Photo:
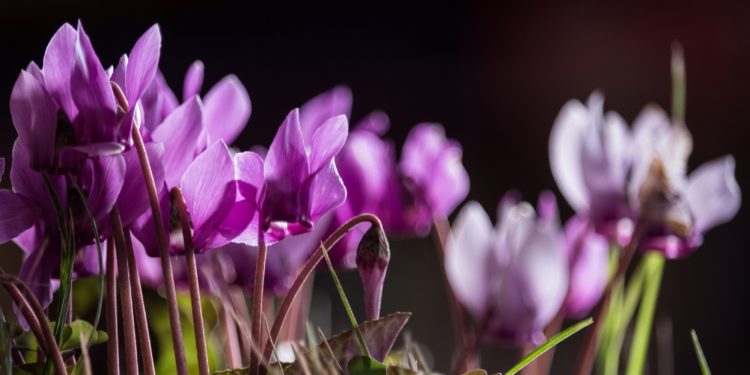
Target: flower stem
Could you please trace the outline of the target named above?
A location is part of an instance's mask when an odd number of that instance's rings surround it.
[[[185,258],[187,265],[187,275],[189,284],[190,296],[192,310],[196,344],[198,365],[200,375],[209,375],[209,367],[203,317],[201,302],[201,295],[199,283],[195,251],[192,241],[192,231],[190,218],[185,203],[183,195],[179,187],[174,187],[171,192],[173,195],[173,201],[177,208],[181,225],[185,254]]]
[[[119,375],[119,339],[118,334],[117,303],[116,272],[115,268],[116,266],[114,243],[113,239],[109,238],[107,242],[106,275],[106,308],[107,330],[108,337],[107,344],[107,356],[108,374],[115,375]]]
[[[332,247],[352,229],[357,225],[364,222],[369,222],[374,226],[382,227],[380,220],[375,215],[369,214],[361,214],[354,217],[333,232],[323,243],[308,259],[300,271],[286,295],[285,295],[279,308],[271,329],[271,334],[268,339],[268,343],[263,351],[263,355],[266,360],[270,360],[272,349],[271,342],[277,342],[282,327],[289,311],[299,291],[309,277],[317,266],[323,257],[323,252],[327,252]]]
[[[38,343],[43,352],[48,353],[48,346],[38,318],[34,313],[27,299],[23,295],[23,293],[19,290],[17,286],[9,282],[4,282],[3,286],[8,294],[21,311],[21,312],[35,337],[36,337]]]
[[[178,375],[188,375],[184,349],[184,345],[179,313],[179,309],[172,267],[168,251],[168,240],[165,232],[163,219],[159,203],[158,192],[146,150],[138,126],[132,126],[132,137],[136,148],[143,173],[150,202],[152,214],[156,228],[161,264],[165,286],[166,298],[174,351],[176,369]]]
[[[115,206],[110,215],[116,248],[115,254],[117,258],[118,278],[119,289],[121,297],[120,301],[123,324],[123,332],[125,344],[126,370],[128,375],[138,375],[138,349],[136,341],[135,321],[133,309],[133,302],[130,284],[130,280],[129,267],[125,255],[126,254],[124,232],[118,207]]]
[[[254,289],[252,299],[252,308],[251,339],[256,343],[259,352],[263,353],[262,326],[263,300],[263,295],[267,249],[261,230],[259,230],[259,240],[258,253],[256,265],[254,284]],[[258,373],[259,359],[258,354],[253,351],[250,358],[250,365],[251,373]]]
[[[242,367],[242,361],[239,344],[237,329],[231,310],[230,311],[232,304],[225,301],[221,306],[221,329],[222,329],[225,342],[225,367],[234,369]]]
[[[14,276],[6,274],[0,269],[0,275],[4,280],[4,284],[7,283],[16,287],[24,295],[30,306],[34,315],[36,316],[39,322],[43,337],[42,341],[46,341],[47,348],[49,349],[46,354],[52,358],[53,364],[57,375],[67,375],[66,367],[52,330],[48,321],[44,318],[44,323],[38,319],[46,316],[43,308],[30,289],[22,282]]]
[[[151,344],[147,317],[140,277],[133,248],[131,235],[129,230],[126,227],[124,231],[125,237],[126,253],[126,257],[130,274],[130,280],[137,326],[139,343],[141,350],[144,373],[148,375],[155,375],[155,368]]]
[[[651,330],[661,282],[665,260],[664,255],[656,251],[647,253],[644,259],[647,275],[633,337],[630,350],[627,371],[627,375],[635,375],[643,373],[644,367],[646,361],[651,334]]]
[[[580,355],[576,371],[575,373],[579,375],[589,375],[592,371],[596,356],[597,347],[599,343],[599,339],[604,321],[604,314],[607,310],[614,288],[624,276],[627,269],[632,260],[638,246],[643,228],[639,222],[633,230],[633,234],[629,242],[622,252],[614,275],[608,282],[606,286],[602,297],[599,303],[596,307],[593,313],[593,323],[586,335],[582,351]]]

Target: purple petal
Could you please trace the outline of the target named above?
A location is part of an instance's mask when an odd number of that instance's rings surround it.
[[[179,104],[176,97],[172,91],[168,86],[161,72],[157,71],[155,76],[151,83],[141,97],[140,102],[143,108],[143,114],[141,130],[144,132],[144,136],[149,135],[156,127],[160,125],[165,118],[177,108]]]
[[[27,66],[26,71],[34,77],[41,84],[45,84],[45,81],[44,76],[41,70],[37,64],[33,61],[31,61]]]
[[[88,187],[87,192],[88,204],[94,217],[97,222],[107,217],[114,206],[122,189],[124,183],[126,164],[123,156],[118,154],[94,159],[88,159],[85,166],[82,174],[82,178],[84,187]],[[88,218],[85,218],[84,223],[88,223]]]
[[[184,197],[194,230],[193,238],[196,251],[202,251],[212,236],[216,234],[217,230],[230,212],[235,201],[236,187],[234,165],[232,158],[224,142],[218,141],[201,154],[195,160],[188,168],[182,178],[180,185],[183,191]]]
[[[554,178],[561,192],[571,206],[578,212],[585,212],[588,208],[588,195],[583,178],[582,163],[582,156],[583,143],[590,119],[588,109],[580,102],[576,100],[571,100],[564,105],[555,121],[550,135],[549,146],[549,152],[550,164]]]
[[[489,218],[483,208],[476,201],[467,203],[459,213],[453,225],[450,236],[446,245],[445,263],[446,275],[457,298],[465,305],[475,318],[480,319],[484,318],[490,303],[489,298],[490,287],[488,281],[490,276],[488,265],[491,261],[492,255],[492,244],[494,236],[492,225]]]
[[[117,201],[118,206],[120,210],[122,222],[125,227],[132,222],[149,208],[149,200],[139,158],[135,148],[132,148],[123,154],[125,165],[125,172],[124,183]],[[164,182],[164,170],[161,162],[161,158],[164,151],[163,145],[156,143],[149,143],[145,145],[156,186],[162,186]]]
[[[314,221],[328,212],[340,206],[346,199],[347,191],[337,171],[335,161],[331,160],[326,167],[319,170],[316,174],[312,176],[312,182],[310,186],[309,199],[311,199],[310,212],[310,219]]]
[[[258,235],[260,230],[260,218],[259,213],[260,201],[264,193],[264,183],[263,160],[258,154],[251,152],[235,153],[236,175],[239,195],[235,206],[222,227],[239,228],[242,230],[235,235],[233,241],[238,243],[242,243],[248,245],[257,246],[258,242]]]
[[[267,198],[271,215],[278,213],[282,216],[290,216],[295,217],[299,214],[296,200],[296,195],[309,173],[309,160],[305,150],[305,146],[299,122],[299,111],[295,109],[289,113],[277,132],[268,152],[264,165],[264,171],[267,188]]]
[[[264,162],[262,157],[256,153],[247,151],[235,154],[235,159],[237,171],[238,187],[239,193],[245,198],[254,202],[258,202],[264,186]]]
[[[328,164],[336,156],[343,146],[346,141],[348,133],[348,122],[346,116],[340,115],[329,119],[324,123],[314,132],[310,146],[310,156],[311,160],[310,169],[310,173],[314,173]]]
[[[695,229],[701,233],[730,220],[737,214],[741,204],[741,191],[735,177],[735,159],[731,156],[725,156],[702,165],[689,176],[686,194],[687,202],[694,217]]]
[[[138,40],[131,51],[127,68],[126,82],[125,87],[128,101],[132,106],[139,99],[148,86],[152,82],[157,70],[160,56],[161,42],[161,34],[158,24],[153,24]]]
[[[42,246],[33,251],[24,259],[18,274],[19,279],[25,283],[39,300],[40,304],[44,307],[48,306],[52,300],[52,294],[59,284],[52,281],[52,275],[55,270],[59,270],[60,254],[59,248],[52,246]],[[48,243],[52,243],[51,239]]]
[[[137,219],[131,226],[132,233],[143,245],[148,255],[152,257],[159,257],[159,248],[156,227],[152,213],[149,209]],[[165,184],[160,187],[159,198],[160,209],[165,232],[169,234],[170,212],[170,199],[169,192]],[[167,236],[168,246],[170,238]]]
[[[43,61],[43,66],[45,85],[47,89],[57,103],[62,108],[69,119],[73,119],[78,115],[78,110],[73,100],[71,92],[71,77],[75,63],[77,32],[72,26],[67,23],[60,27],[50,41],[46,49]]]
[[[3,213],[0,217],[0,244],[8,242],[32,226],[40,215],[40,211],[33,203],[23,196],[4,189],[3,188],[0,192],[0,211]]]
[[[251,110],[251,105],[249,95],[244,87],[236,76],[231,75],[226,77],[209,90],[205,97],[204,104],[205,124],[208,135],[208,141],[213,142],[219,140],[223,140],[226,144],[231,144],[243,130],[250,116]]]
[[[609,244],[606,238],[595,231],[591,225],[576,215],[568,221],[565,228],[566,246],[570,267],[570,284],[565,304],[566,312],[569,317],[578,318],[587,314],[601,298],[609,276],[609,261],[608,257],[609,249]]]
[[[424,188],[426,189],[427,201],[431,208],[433,215],[445,217],[451,214],[458,204],[464,200],[468,194],[469,190],[469,178],[468,174],[464,168],[461,160],[462,154],[460,147],[454,146],[448,146],[437,158],[431,169],[429,164],[424,165],[425,170],[432,169],[433,175],[430,180]]]
[[[345,86],[337,86],[326,92],[322,93],[305,103],[300,110],[300,121],[305,144],[309,145],[315,132],[319,126],[329,119],[335,116],[342,115],[349,116],[351,110],[352,100],[352,94],[350,89]]]
[[[540,222],[547,223],[551,225],[557,226],[559,223],[559,216],[557,204],[555,196],[551,191],[545,190],[540,195],[538,201],[537,207],[537,211],[539,218]]]
[[[161,266],[160,259],[148,255],[144,246],[135,236],[131,236],[133,248],[140,277],[142,282],[147,286],[156,287],[160,286],[163,282],[163,272]]]
[[[113,71],[110,77],[110,80],[118,84],[119,87],[125,90],[127,72],[129,59],[127,54],[123,54],[120,58],[119,62],[117,66]]]
[[[200,91],[203,83],[204,75],[204,64],[199,60],[195,60],[188,69],[184,80],[183,93],[183,101],[186,101],[192,97],[200,94]]]
[[[42,174],[31,169],[29,162],[30,153],[23,143],[18,140],[14,144],[12,156],[13,161],[10,172],[10,178],[14,192],[22,195],[30,201],[35,203],[42,211],[44,221],[48,223],[56,223],[56,215],[54,206],[45,184]],[[65,181],[65,177],[61,175],[48,174],[49,181],[57,195],[62,207],[67,206],[67,185]]]
[[[81,24],[79,22],[75,51],[75,61],[71,78],[71,93],[75,104],[79,111],[78,116],[72,119],[76,130],[76,134],[81,143],[91,143],[116,140],[116,103],[108,77],[93,49],[92,45]]]
[[[374,111],[362,119],[358,122],[354,129],[357,131],[364,131],[372,133],[379,136],[383,136],[388,130],[390,126],[390,121],[388,116],[384,112],[378,111]]]
[[[167,184],[171,187],[177,186],[185,170],[195,157],[202,149],[202,132],[203,128],[202,115],[202,105],[196,96],[184,103],[168,116],[161,125],[154,130],[151,137],[154,141],[161,142],[164,146],[164,155],[162,161]]]
[[[52,166],[55,152],[55,137],[57,126],[57,108],[52,98],[47,92],[40,82],[29,73],[22,71],[16,81],[11,94],[10,105],[10,110],[14,125],[21,140],[29,150],[33,150],[31,157],[31,167],[36,170]]]
[[[444,149],[445,139],[444,129],[439,124],[424,123],[415,126],[409,133],[403,145],[401,161],[399,167],[404,174],[415,181],[427,181],[432,174],[432,169],[427,167],[432,165],[432,163]]]

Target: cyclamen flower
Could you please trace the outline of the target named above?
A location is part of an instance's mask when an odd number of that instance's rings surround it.
[[[75,169],[80,163],[81,156],[76,153],[103,155],[122,152],[128,142],[132,119],[120,108],[111,84],[109,75],[98,59],[88,36],[79,21],[77,30],[65,23],[55,34],[46,49],[42,71],[32,62],[19,76],[11,96],[11,111],[15,126],[25,147],[32,152],[30,162],[35,170]],[[126,99],[133,107],[153,78],[158,63],[161,38],[158,27],[154,24],[136,43],[131,52],[128,66],[121,65],[121,83]]]
[[[531,205],[508,194],[501,202],[498,211],[498,223],[494,229],[483,207],[475,202],[468,202],[460,212],[454,224],[446,248],[445,264],[447,277],[456,296],[478,322],[480,327],[485,327],[483,334],[489,338],[521,344],[539,344],[544,340],[543,329],[554,317],[564,301],[568,284],[568,265],[562,236],[557,217],[557,210],[554,197],[550,194],[541,196],[537,215]]]
[[[0,210],[3,214],[0,220],[0,244],[6,243],[14,238],[33,225],[39,214],[38,210],[34,203],[23,196],[5,189],[0,189]],[[0,157],[0,180],[1,182],[5,169],[5,159]]]
[[[426,233],[432,225],[433,219],[447,217],[467,195],[469,190],[469,177],[461,162],[462,149],[458,142],[446,138],[444,130],[440,125],[432,123],[424,123],[416,126],[409,133],[403,147],[401,160],[399,164],[399,171],[411,200],[405,207],[404,225],[407,230],[422,234]]]
[[[686,126],[680,122],[672,122],[664,111],[654,105],[644,109],[635,122],[634,129],[637,156],[633,169],[630,187],[630,199],[647,229],[639,247],[645,250],[659,250],[669,258],[683,257],[691,253],[702,243],[703,233],[712,228],[730,220],[735,216],[741,204],[741,192],[734,175],[735,159],[728,155],[703,164],[687,177],[687,160],[692,149],[692,138]]]
[[[346,189],[338,173],[335,161],[335,157],[346,141],[348,130],[348,120],[342,115],[330,118],[313,131],[303,132],[300,122],[299,109],[292,110],[280,127],[268,151],[265,160],[250,151],[235,155],[238,169],[238,185],[240,193],[249,206],[256,206],[258,214],[237,241],[250,245],[256,245],[259,240],[271,245],[287,236],[308,232],[313,229],[315,222],[325,214],[342,204],[346,197]],[[264,238],[259,239],[259,231]]]

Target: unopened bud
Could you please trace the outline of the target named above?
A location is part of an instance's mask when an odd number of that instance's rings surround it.
[[[365,307],[368,320],[375,320],[379,318],[383,284],[390,258],[390,250],[388,240],[380,225],[373,225],[364,235],[359,244],[357,251],[356,262],[360,275],[362,281],[365,294]]]

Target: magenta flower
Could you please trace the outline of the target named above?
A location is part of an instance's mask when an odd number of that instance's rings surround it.
[[[446,138],[442,126],[431,123],[423,123],[414,127],[408,135],[403,147],[399,170],[403,179],[403,183],[409,193],[411,200],[405,208],[404,224],[408,230],[418,233],[426,233],[431,227],[434,218],[447,217],[467,195],[469,190],[469,177],[461,162],[462,149],[458,142]]]
[[[631,213],[627,192],[627,179],[632,157],[632,138],[624,120],[615,112],[603,113],[603,96],[595,91],[589,98],[586,106],[576,100],[571,100],[563,106],[553,126],[549,144],[549,154],[552,173],[563,195],[579,216],[587,218],[593,225],[592,229],[623,245],[628,241],[632,231]]]
[[[291,111],[280,127],[269,149],[265,160],[253,153],[243,153],[236,156],[239,176],[238,187],[243,199],[251,206],[257,207],[258,214],[237,241],[250,245],[256,245],[258,241],[258,232],[261,231],[267,244],[276,242],[287,236],[309,232],[314,226],[315,222],[325,214],[342,204],[346,197],[346,189],[338,173],[335,161],[335,156],[343,146],[348,134],[348,121],[343,115],[330,118],[313,131],[308,133],[303,133],[298,109]]]
[[[488,338],[522,344],[539,344],[544,339],[543,330],[559,310],[565,298],[568,282],[568,265],[554,201],[540,199],[538,217],[531,205],[525,202],[519,202],[510,194],[501,201],[498,211],[498,222],[495,229],[483,208],[476,202],[468,202],[460,212],[454,224],[446,249],[445,265],[447,277],[456,296],[478,322],[480,327],[486,327],[483,333]]]
[[[566,316],[574,318],[584,317],[596,304],[602,296],[609,277],[609,242],[605,237],[593,230],[591,222],[579,216],[574,216],[565,224],[565,249],[568,257],[570,278],[569,283],[569,288],[564,306]]]
[[[695,250],[702,243],[703,233],[712,228],[730,220],[735,216],[741,204],[741,192],[734,175],[735,163],[733,156],[725,156],[703,164],[687,176],[687,160],[692,149],[692,138],[686,126],[680,122],[672,122],[664,111],[654,105],[644,109],[635,122],[634,129],[637,157],[634,164],[630,186],[630,197],[635,210],[647,227],[646,233],[640,244],[641,249],[662,251],[669,258],[683,257]]]

